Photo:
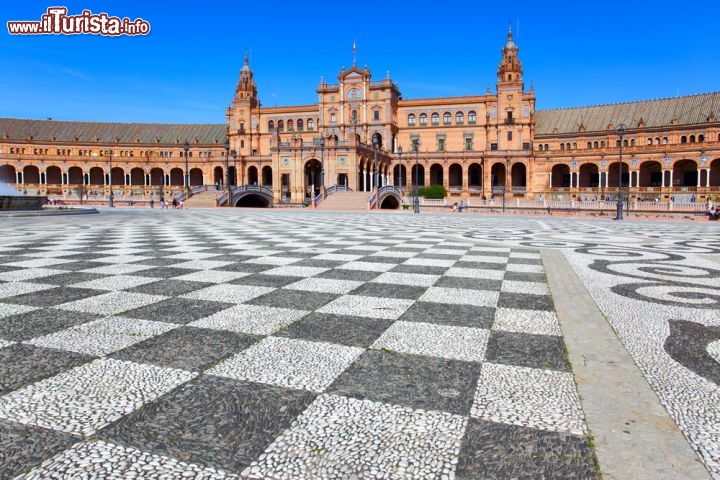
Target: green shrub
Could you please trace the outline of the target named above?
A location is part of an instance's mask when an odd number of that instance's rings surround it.
[[[447,193],[446,189],[441,185],[434,185],[427,187],[422,187],[418,189],[418,195],[427,199],[442,199],[446,197]]]

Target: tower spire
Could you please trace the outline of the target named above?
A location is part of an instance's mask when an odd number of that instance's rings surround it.
[[[356,55],[357,51],[356,46],[356,41],[354,38],[353,43],[353,67],[357,66],[356,65]]]

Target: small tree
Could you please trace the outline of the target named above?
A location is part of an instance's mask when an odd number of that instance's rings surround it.
[[[422,187],[418,189],[418,195],[427,199],[442,199],[446,197],[447,193],[446,189],[441,185],[432,185],[428,187]]]

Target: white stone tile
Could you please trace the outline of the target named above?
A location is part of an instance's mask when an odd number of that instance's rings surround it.
[[[73,288],[81,288],[116,291],[128,289],[154,282],[158,281],[158,278],[154,278],[128,275],[115,275],[111,276],[84,282],[73,284]]]
[[[375,349],[388,349],[397,352],[437,357],[472,362],[480,362],[484,360],[490,331],[483,329],[443,325],[420,322],[397,321],[386,330],[375,342],[371,347]]]
[[[498,308],[495,312],[495,317],[492,329],[497,330],[512,332],[543,335],[551,335],[560,336],[561,334],[557,316],[555,312],[549,311],[502,308]]]
[[[3,264],[12,267],[27,268],[36,268],[51,267],[55,265],[59,265],[72,262],[71,260],[56,258],[34,258],[32,259],[24,260]]]
[[[196,270],[208,270],[218,268],[236,263],[234,262],[214,260],[197,260],[195,261],[191,261],[175,264],[171,266],[174,268],[178,268]]]
[[[179,385],[188,381],[196,375],[191,372],[111,359],[99,359],[46,379],[0,397],[0,418],[23,424],[28,424],[82,436],[88,436],[166,393]]]
[[[386,250],[382,250],[384,251],[379,251],[372,254],[369,256],[378,257],[401,258],[411,258],[419,254],[416,252],[408,251]]]
[[[275,266],[288,265],[299,261],[303,258],[295,257],[271,256],[264,256],[260,257],[254,258],[247,260],[241,263],[268,265],[277,265]]]
[[[451,304],[458,304],[496,307],[500,292],[472,289],[453,288],[439,287],[430,287],[419,300],[421,301]]]
[[[44,268],[27,268],[25,269],[9,271],[0,273],[2,280],[6,282],[15,282],[19,281],[21,282],[36,279],[53,275],[67,273],[66,271]]]
[[[508,261],[508,257],[501,256],[479,255],[474,254],[472,255],[465,255],[459,259],[460,261],[465,262],[493,263],[500,264],[506,264]]]
[[[509,256],[511,258],[536,259],[539,260],[541,259],[541,254],[539,253],[530,252],[518,251],[512,251]]]
[[[457,267],[452,267],[443,274],[446,276],[453,277],[483,279],[496,280],[502,280],[504,276],[504,270],[480,269]]]
[[[440,275],[420,274],[396,272],[386,272],[371,280],[371,282],[398,285],[404,285],[424,287],[431,287],[440,277]]]
[[[45,290],[56,287],[53,285],[49,285],[25,282],[7,282],[9,283],[0,282],[0,298],[9,298],[14,296]]]
[[[34,338],[26,342],[38,346],[76,352],[96,356],[103,356],[178,327],[170,323],[120,317],[108,317],[68,328],[45,336]]]
[[[354,261],[335,267],[338,269],[360,271],[381,272],[385,272],[397,266],[397,264],[391,263],[370,262]]]
[[[227,284],[218,284],[182,295],[180,297],[191,299],[204,300],[233,303],[242,303],[275,290],[273,287],[251,286]]]
[[[549,284],[537,282],[515,281],[504,280],[502,284],[501,291],[505,292],[544,295],[550,295]]]
[[[26,313],[31,311],[38,310],[38,307],[29,306],[25,305],[19,305],[3,303],[0,303],[0,318]]]
[[[80,270],[84,273],[90,273],[110,275],[128,275],[154,268],[156,268],[152,266],[137,264],[112,264],[114,265],[109,265]]]
[[[208,253],[200,251],[195,251],[191,252],[183,252],[164,257],[162,258],[172,259],[195,260],[203,260],[219,256],[219,254],[215,253]]]
[[[278,250],[264,249],[261,247],[254,249],[247,247],[246,246],[247,250],[241,250],[235,253],[235,255],[245,256],[260,257],[264,257],[269,256],[286,253],[284,250]]]
[[[273,307],[240,304],[189,324],[196,327],[231,331],[241,333],[260,335],[269,335],[301,318],[310,312],[307,311]]]
[[[394,320],[401,316],[414,302],[413,300],[372,297],[367,296],[345,295],[336,299],[316,311],[320,313],[325,313],[387,319]]]
[[[267,337],[260,342],[224,361],[206,372],[208,374],[275,385],[290,388],[322,392],[365,350],[361,348],[344,346],[326,343],[275,337]]]
[[[402,263],[405,265],[423,266],[436,267],[451,267],[458,261],[455,259],[437,259],[415,258],[411,258]]]
[[[103,315],[114,315],[126,311],[138,308],[164,300],[169,297],[154,295],[150,295],[138,293],[123,292],[117,291],[86,298],[66,303],[55,307],[60,309],[92,313]]]
[[[288,285],[283,288],[313,292],[318,292],[338,294],[346,294],[364,284],[364,282],[359,281],[319,278],[307,278]]]
[[[263,275],[269,275],[293,277],[311,277],[320,274],[330,269],[329,268],[317,267],[291,266],[284,266],[267,270],[262,272]]]
[[[130,264],[144,261],[153,259],[154,257],[145,256],[137,255],[118,255],[116,256],[107,256],[99,258],[93,260],[93,262],[101,263],[114,264]]]
[[[200,270],[187,274],[171,278],[174,280],[187,281],[217,283],[226,283],[252,274],[248,272],[239,272],[215,270]]]
[[[467,421],[464,417],[442,412],[416,410],[405,407],[332,395],[320,395],[293,424],[268,446],[263,455],[243,472],[244,476],[263,478],[289,478],[287,472],[293,472],[293,478],[401,478],[406,479],[453,478]]]
[[[484,420],[552,431],[564,431],[580,435],[587,434],[580,402],[571,373],[515,366],[486,363],[483,366],[470,416]]]
[[[538,265],[518,264],[509,263],[506,267],[507,271],[515,272],[530,273],[544,273],[544,269],[542,265]]]
[[[460,257],[466,254],[467,250],[465,249],[454,249],[434,247],[434,248],[427,249],[423,251],[423,254],[443,255]]]
[[[330,253],[325,253],[317,256],[311,258],[317,260],[341,261],[346,262],[351,262],[358,259],[363,257],[363,255],[344,254]]]
[[[15,342],[7,340],[1,339],[0,340],[0,349],[3,348],[7,347],[14,344]]]
[[[475,252],[490,252],[503,253],[507,253],[511,252],[511,248],[505,247],[501,247],[479,246],[475,246],[477,247],[472,247],[471,246],[470,251]]]

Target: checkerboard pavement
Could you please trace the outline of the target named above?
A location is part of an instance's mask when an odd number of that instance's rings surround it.
[[[432,233],[420,235],[348,227],[309,232],[290,222],[278,222],[232,237],[215,225],[135,225],[88,232],[72,230],[28,244],[17,239],[0,247],[0,478],[70,477],[81,472],[103,476],[109,467],[119,477],[150,471],[173,478],[196,475],[206,478],[493,478],[598,478],[597,467],[538,249],[493,246]]]

